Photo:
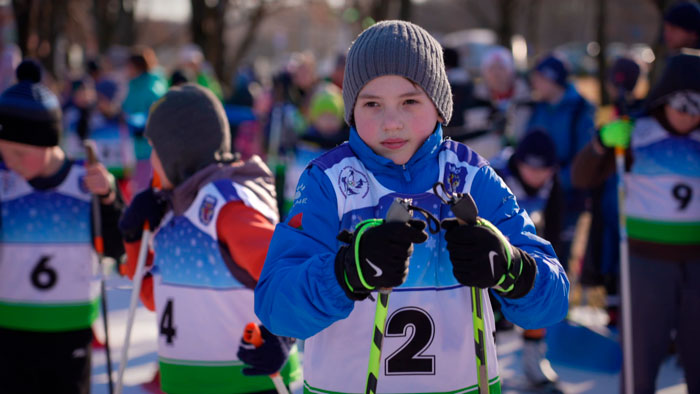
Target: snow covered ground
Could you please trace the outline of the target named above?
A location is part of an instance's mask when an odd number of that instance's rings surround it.
[[[148,393],[140,385],[149,381],[157,368],[156,344],[157,328],[155,314],[140,306],[137,311],[129,351],[129,360],[124,379],[124,393],[137,394]],[[130,284],[127,280],[114,277],[107,281],[110,339],[114,378],[116,379],[120,354],[124,338],[130,295]],[[566,393],[575,394],[583,393],[614,394],[619,393],[619,374],[602,373],[567,367],[553,363],[554,368],[560,376],[561,386]],[[504,394],[525,393],[530,392],[517,389],[525,386],[525,380],[520,362],[522,341],[518,332],[512,331],[498,335],[497,342],[501,375],[505,383]],[[678,367],[676,358],[672,357],[664,363],[657,381],[658,392],[665,394],[679,394],[687,392],[683,379],[682,370]],[[108,393],[105,351],[97,349],[93,354],[92,394]],[[598,311],[585,308],[580,308],[571,313],[577,321],[594,324],[600,320]],[[302,392],[301,383],[292,387],[295,394]],[[101,321],[98,326],[102,328]]]

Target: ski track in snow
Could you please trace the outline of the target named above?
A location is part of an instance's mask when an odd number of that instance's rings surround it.
[[[140,305],[136,313],[129,351],[129,362],[125,372],[123,394],[149,394],[140,384],[150,381],[157,368],[157,327],[155,314]],[[114,276],[107,281],[110,339],[115,387],[122,345],[124,341],[127,313],[131,292],[130,281]],[[497,341],[498,358],[501,377],[505,381],[503,394],[534,393],[537,391],[525,390],[526,385],[520,361],[522,346],[520,331],[515,330],[498,334]],[[552,363],[553,367],[560,377],[561,388],[568,394],[594,393],[599,394],[619,394],[619,373],[609,374],[572,368]],[[658,394],[682,394],[687,392],[683,379],[683,373],[678,365],[676,357],[671,357],[663,364],[657,380]],[[93,351],[92,365],[92,394],[108,394],[105,350],[99,349]],[[576,320],[595,323],[600,321],[600,312],[589,308],[580,308],[570,313]],[[293,394],[303,393],[301,381],[292,386]],[[100,320],[95,326],[100,333],[103,326]]]

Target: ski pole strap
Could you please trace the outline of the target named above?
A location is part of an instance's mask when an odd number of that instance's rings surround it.
[[[472,317],[474,329],[474,335],[476,358],[479,394],[488,393],[488,376],[485,339],[485,327],[482,307],[483,305],[481,289],[472,286]]]
[[[368,284],[364,278],[361,267],[359,256],[359,246],[362,235],[369,229],[380,225],[384,223],[384,219],[368,219],[356,224],[354,241],[352,246],[354,251],[354,258],[356,266],[356,270],[360,281],[367,291],[375,290],[375,287]],[[351,292],[355,292],[354,288],[350,285],[346,271],[344,275],[345,282]]]
[[[369,360],[366,388],[365,394],[376,394],[381,358],[381,352],[384,333],[388,310],[388,305],[389,293],[383,293],[379,292],[376,305],[374,328]]]

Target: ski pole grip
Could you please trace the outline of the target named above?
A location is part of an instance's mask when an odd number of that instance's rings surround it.
[[[96,143],[94,141],[90,140],[85,140],[83,144],[86,152],[86,160],[88,164],[97,164],[98,162],[97,149]]]
[[[243,341],[249,343],[253,345],[257,348],[263,345],[263,341],[260,329],[258,325],[254,322],[249,322],[244,329],[243,337]]]
[[[405,223],[409,221],[412,217],[412,213],[410,207],[410,200],[396,197],[393,201],[387,213],[385,220],[387,222],[392,222]],[[383,294],[388,294],[393,290],[390,288],[379,288],[378,291]]]
[[[470,194],[466,193],[457,195],[454,199],[454,203],[450,204],[450,208],[460,224],[468,224],[473,225],[477,223],[478,209],[476,204]]]
[[[411,201],[407,199],[395,198],[388,210],[385,220],[388,222],[396,222],[405,223],[409,221],[412,217],[412,213],[409,206]]]

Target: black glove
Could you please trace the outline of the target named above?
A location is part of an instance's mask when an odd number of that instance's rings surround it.
[[[288,358],[290,349],[295,342],[294,338],[280,337],[273,334],[262,325],[259,325],[263,342],[261,346],[256,348],[254,345],[241,340],[237,354],[237,357],[246,364],[250,366],[242,369],[242,373],[247,376],[264,375],[270,375],[281,370]]]
[[[150,187],[134,197],[131,203],[123,214],[119,222],[119,228],[123,235],[126,242],[133,242],[139,240],[142,234],[145,222],[148,221],[150,229],[157,228],[167,208],[167,202]]]
[[[426,241],[428,237],[425,231],[426,223],[420,220],[410,220],[406,222],[385,222],[379,219],[372,219],[359,224],[353,233],[344,231],[339,234],[338,239],[350,245],[341,247],[335,258],[335,270],[337,279],[349,298],[353,300],[361,300],[365,298],[376,288],[389,288],[401,285],[407,277],[410,257],[413,251],[413,243],[421,243]]]
[[[512,246],[496,227],[485,219],[479,218],[476,224],[460,225],[455,218],[443,220],[441,227],[446,230],[445,238],[453,267],[453,274],[460,283],[466,286],[482,288],[494,288],[501,295],[508,298],[519,298],[525,296],[533,287],[537,270],[534,258],[519,248]]]

